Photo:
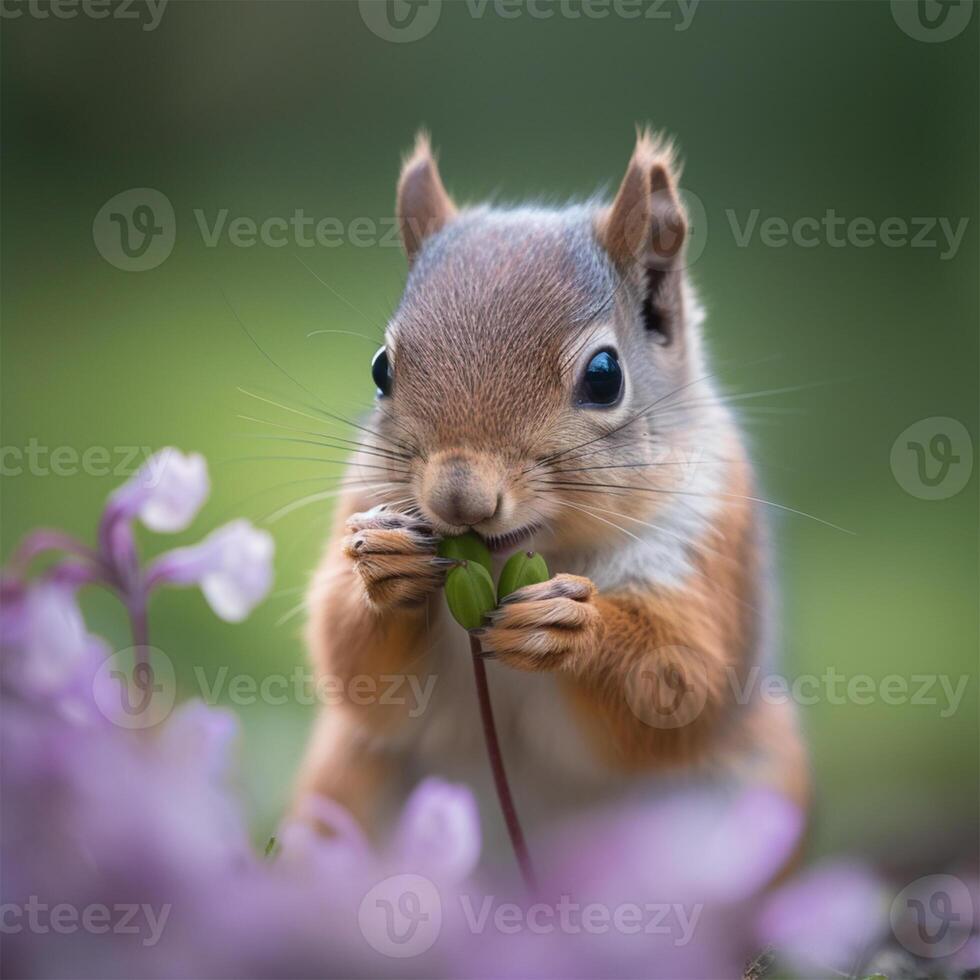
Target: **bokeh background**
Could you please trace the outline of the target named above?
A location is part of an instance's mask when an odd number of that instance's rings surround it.
[[[236,515],[262,521],[293,500],[329,487],[340,466],[299,457],[339,455],[257,437],[276,431],[239,415],[304,426],[307,421],[241,393],[242,387],[294,408],[311,398],[272,366],[237,324],[232,307],[267,352],[339,414],[353,417],[372,400],[368,362],[404,280],[405,262],[388,235],[398,161],[420,123],[431,127],[449,189],[461,200],[565,199],[616,186],[630,154],[635,123],[649,121],[676,134],[686,157],[685,186],[704,204],[703,253],[692,268],[707,307],[710,345],[726,391],[780,391],[749,401],[745,418],[767,498],[852,530],[853,536],[774,509],[786,674],[901,675],[916,690],[915,675],[968,676],[961,703],[951,714],[938,683],[925,693],[933,704],[821,703],[803,708],[819,793],[813,852],[846,851],[887,863],[913,860],[929,871],[976,857],[978,795],[978,606],[976,474],[955,497],[928,501],[908,491],[891,466],[892,443],[911,423],[934,417],[955,418],[977,439],[978,11],[959,36],[934,44],[903,31],[889,2],[707,2],[698,3],[687,29],[679,4],[666,3],[661,19],[567,17],[558,6],[547,19],[457,0],[445,2],[427,34],[405,44],[377,35],[378,13],[356,3],[171,0],[153,31],[145,4],[134,5],[143,20],[41,17],[8,3],[2,30],[2,446],[109,448],[114,465],[125,459],[115,448],[175,446],[207,454],[215,492],[185,542]],[[321,499],[270,524],[278,548],[276,593],[242,626],[219,623],[198,594],[161,593],[151,609],[151,640],[175,661],[182,695],[202,695],[201,682],[231,676],[289,674],[304,661],[298,605],[330,522],[330,501]],[[242,772],[257,840],[269,834],[280,814],[314,709],[290,701],[234,706],[243,721]],[[55,524],[88,535],[117,475],[35,473],[8,452],[2,488],[3,555],[32,525]],[[847,220],[926,217],[968,222],[954,255],[934,228],[937,247],[893,247],[874,236],[868,246],[740,244],[731,223],[824,216],[832,209]],[[174,206],[176,240],[169,258],[142,272],[123,271],[101,255],[93,238],[93,220],[107,201],[130,188],[155,188]],[[203,233],[226,208],[228,218],[335,218],[352,233],[337,247],[234,243],[226,230],[212,246]],[[110,602],[92,595],[86,605],[91,627],[128,646],[127,624]],[[377,222],[379,242],[351,221]],[[173,543],[145,535],[149,554]]]

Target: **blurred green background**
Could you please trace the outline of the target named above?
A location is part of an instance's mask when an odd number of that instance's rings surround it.
[[[767,497],[855,531],[853,536],[774,510],[786,673],[897,675],[970,675],[961,704],[949,718],[939,704],[821,703],[803,709],[820,794],[814,847],[941,864],[958,848],[975,849],[978,794],[977,476],[952,498],[929,502],[906,492],[891,471],[890,452],[898,434],[918,419],[951,416],[977,437],[978,21],[944,43],[925,43],[900,30],[888,2],[701,2],[685,31],[679,5],[640,6],[670,19],[538,17],[453,0],[425,37],[394,44],[368,29],[378,16],[352,2],[241,2],[170,2],[153,31],[143,3],[141,20],[22,16],[3,19],[2,446],[103,447],[178,447],[207,454],[215,493],[185,542],[234,515],[261,521],[280,506],[329,485],[339,466],[282,457],[318,455],[307,447],[256,439],[273,431],[238,414],[303,426],[306,421],[240,393],[241,386],[293,405],[310,400],[254,348],[231,315],[230,302],[268,353],[339,413],[350,416],[369,405],[371,340],[315,330],[347,330],[378,337],[398,298],[406,268],[399,248],[346,241],[338,247],[233,243],[226,231],[212,248],[198,226],[228,209],[228,218],[368,218],[388,229],[399,159],[420,123],[431,127],[447,184],[460,200],[562,199],[616,186],[632,149],[634,123],[649,121],[678,135],[687,162],[684,183],[705,204],[704,251],[692,269],[708,309],[708,340],[727,391],[797,389],[755,400],[745,417]],[[329,500],[296,510],[272,526],[277,546],[277,592],[242,626],[221,624],[197,593],[161,593],[151,609],[152,640],[176,662],[182,694],[201,694],[194,667],[213,680],[221,666],[262,679],[304,663],[297,606],[330,522]],[[742,228],[756,208],[759,217],[917,218],[969,219],[955,256],[941,247],[767,246],[757,234],[740,247],[728,212]],[[272,830],[287,795],[312,708],[261,703],[243,707],[242,776],[258,838]],[[34,524],[55,524],[89,536],[115,476],[12,473],[7,455],[2,502],[4,556]],[[142,187],[162,191],[175,208],[176,240],[169,258],[147,271],[125,272],[102,257],[93,242],[93,218],[119,192]],[[90,598],[90,625],[125,647],[126,625],[110,601]],[[146,534],[148,554],[172,543]]]

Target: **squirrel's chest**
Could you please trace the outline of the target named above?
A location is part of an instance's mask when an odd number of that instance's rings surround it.
[[[525,673],[488,661],[486,665],[494,719],[508,773],[515,785],[527,784],[529,793],[556,792],[563,783],[572,788],[585,784],[595,785],[606,780],[605,771],[575,720],[556,677],[548,673]],[[446,615],[433,625],[427,657],[431,666],[433,692],[427,711],[414,721],[406,746],[425,770],[470,780],[474,771],[488,770],[468,636]]]

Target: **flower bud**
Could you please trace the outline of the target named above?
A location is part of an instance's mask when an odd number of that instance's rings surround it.
[[[501,572],[498,585],[498,599],[501,601],[512,593],[523,587],[547,581],[550,576],[547,566],[542,556],[532,551],[517,551],[509,558]]]
[[[465,629],[469,630],[479,628],[483,623],[484,617],[496,607],[494,583],[489,571],[477,561],[465,560],[450,570],[445,580],[445,596],[451,613],[458,623]]]
[[[492,574],[492,568],[490,552],[483,540],[473,532],[468,532],[460,536],[445,538],[439,543],[437,552],[442,557],[459,561],[471,561],[480,564],[488,573]]]

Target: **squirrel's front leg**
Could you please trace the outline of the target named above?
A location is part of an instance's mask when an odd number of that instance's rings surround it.
[[[586,659],[594,655],[602,640],[604,624],[596,600],[597,591],[590,579],[561,573],[547,581],[519,589],[506,598],[490,615],[490,626],[476,632],[484,651],[514,668],[531,671],[550,671],[568,667],[572,661]]]
[[[394,743],[405,718],[406,706],[367,696],[363,692],[384,691],[391,677],[410,678],[425,687],[427,667],[422,656],[427,626],[435,610],[428,608],[429,597],[443,584],[447,564],[435,555],[436,540],[430,528],[416,517],[381,507],[355,513],[357,500],[342,508],[329,547],[310,590],[307,636],[318,679],[332,695],[320,715],[299,774],[296,795],[298,811],[309,794],[323,795],[344,805],[368,830],[375,830],[382,796],[396,774]]]
[[[377,612],[419,605],[442,584],[446,569],[452,563],[436,557],[437,540],[430,527],[418,518],[390,510],[383,505],[366,512],[352,515],[346,522],[343,551],[352,564],[362,584],[367,601]]]
[[[477,632],[484,652],[513,669],[554,672],[581,724],[606,760],[627,769],[657,768],[696,760],[716,737],[728,704],[730,666],[737,657],[735,650],[725,650],[720,632],[713,628],[709,612],[680,594],[672,599],[634,594],[602,595],[589,579],[562,573],[545,582],[517,590],[489,615],[490,625]]]

